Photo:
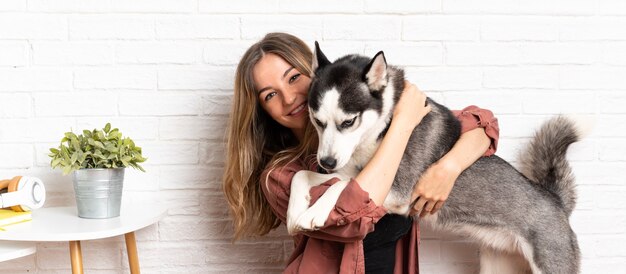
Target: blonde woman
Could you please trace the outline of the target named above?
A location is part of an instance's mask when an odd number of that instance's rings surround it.
[[[285,33],[269,33],[260,41],[249,48],[240,61],[236,73],[233,102],[228,133],[227,158],[224,179],[224,190],[234,222],[235,240],[245,236],[264,235],[285,222],[291,179],[296,172],[303,169],[317,170],[314,153],[317,149],[317,135],[309,119],[306,105],[311,73],[312,53],[306,44],[296,37]],[[394,113],[390,128],[372,159],[344,190],[324,226],[319,230],[294,235],[295,248],[284,273],[417,273],[417,248],[419,236],[417,223],[403,216],[387,214],[381,205],[390,188],[411,131],[430,110],[424,106],[425,95],[408,82]],[[420,197],[412,212],[422,214],[433,213],[443,205],[459,174],[480,157],[494,154],[499,133],[497,122],[490,111],[471,106],[457,113],[463,128],[463,134],[451,151],[427,170],[415,187],[414,197]],[[311,190],[313,202],[336,180],[331,180]]]

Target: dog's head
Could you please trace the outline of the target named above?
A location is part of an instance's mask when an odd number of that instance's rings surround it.
[[[391,86],[397,87],[396,82],[389,86],[389,70],[382,50],[372,58],[355,55],[344,56],[331,63],[320,49],[319,45],[316,41],[312,67],[313,75],[308,97],[310,117],[319,135],[319,145],[317,157],[320,166],[329,171],[340,169],[347,164],[358,145],[375,141],[385,129],[390,117],[390,111],[397,98],[396,92],[387,89]]]

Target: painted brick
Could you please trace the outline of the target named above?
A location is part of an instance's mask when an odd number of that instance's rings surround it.
[[[561,91],[557,92],[549,91],[536,91],[534,92],[524,92],[522,99],[523,101],[523,112],[530,114],[571,114],[575,113],[580,114],[587,114],[595,112],[595,109],[589,107],[589,105],[595,105],[595,95],[593,92],[585,91]]]
[[[624,185],[625,183],[622,175],[614,171],[626,168],[626,163],[622,162],[608,162],[604,163],[592,162],[574,162],[569,164],[571,164],[573,171],[576,175],[577,185]]]
[[[232,101],[233,96],[232,93],[226,94],[218,94],[211,93],[202,95],[202,106],[203,114],[208,115],[221,116],[225,116],[229,115],[231,109]],[[227,119],[226,117],[222,119]]]
[[[594,193],[596,197],[595,199],[597,207],[603,209],[623,210],[626,209],[626,201],[620,197],[625,197],[626,193],[626,187],[622,186],[618,186],[616,187],[604,187],[600,189],[601,190],[596,192],[598,193]]]
[[[620,67],[584,66],[586,67],[563,67],[560,72],[559,84],[562,89],[606,89],[613,90],[617,89],[622,90],[626,87],[626,78],[620,77],[626,73],[626,68]]]
[[[579,64],[586,65],[600,61],[602,52],[601,47],[596,44],[590,43],[565,43],[539,42],[537,43],[524,43],[520,45],[521,57],[520,63],[529,64]]]
[[[363,1],[359,0],[334,1],[332,0],[308,1],[300,1],[300,2],[285,0],[279,0],[279,12],[284,13],[340,13],[342,14],[359,13],[363,11]]]
[[[107,123],[111,123],[112,128],[118,128],[123,135],[123,137],[130,137],[135,141],[150,140],[154,140],[158,138],[158,127],[159,122],[157,117],[78,117],[76,120],[76,129],[82,130],[85,129],[90,130],[103,128]]]
[[[71,89],[72,77],[71,71],[68,70],[58,69],[32,68],[5,69],[0,69],[0,91],[66,91]]]
[[[221,239],[225,240],[230,238],[233,233],[231,221],[227,220],[211,220],[202,218],[198,218],[194,216],[168,216],[168,217],[159,222],[159,233],[161,241],[210,240],[214,240]],[[210,256],[209,254],[205,254],[205,256]]]
[[[22,67],[27,65],[28,61],[28,55],[27,44],[23,43],[16,43],[14,42],[8,43],[2,42],[4,43],[0,43],[0,66]]]
[[[177,142],[175,143],[171,142],[163,143],[151,143],[145,142],[142,146],[142,155],[145,155],[150,158],[150,164],[161,165],[169,165],[192,164],[198,163],[198,143],[181,143]]]
[[[384,43],[367,43],[365,47],[365,57],[373,58],[377,52],[384,50],[385,58],[389,64],[399,66],[435,66],[443,64],[443,49],[439,43]]]
[[[5,118],[24,118],[32,116],[32,102],[31,97],[27,94],[6,94],[0,93],[0,117]]]
[[[27,5],[27,1],[25,0],[16,0],[14,1],[4,1],[0,3],[0,11],[22,11],[26,10]]]
[[[161,90],[178,90],[182,89],[189,90],[199,90],[232,89],[235,69],[231,67],[215,67],[217,68],[201,69],[184,68],[172,69],[167,69],[159,70],[158,75],[158,88]]]
[[[558,39],[559,21],[551,17],[525,16],[521,17],[503,16],[495,16],[491,17],[486,17],[481,23],[481,28],[480,32],[481,40],[486,41],[554,41]]]
[[[626,270],[626,263],[623,258],[602,258],[596,259],[584,260],[581,265],[581,273],[598,273],[617,274],[622,273],[625,268]]]
[[[3,151],[0,154],[0,166],[6,168],[24,168],[32,166],[33,162],[33,158],[34,154],[32,145],[24,144],[8,144],[3,142],[0,146],[0,151]]]
[[[287,32],[297,36],[305,41],[321,40],[324,27],[322,23],[322,18],[318,16],[304,15],[290,15],[268,16],[262,16],[254,15],[241,18],[241,39],[260,40],[266,33],[273,32]]]
[[[0,18],[0,36],[3,39],[43,39],[66,40],[68,35],[67,21],[66,16],[62,15],[30,14],[12,14],[3,14]]]
[[[534,68],[524,67],[501,67],[497,68],[484,68],[483,85],[488,88],[529,88],[552,89],[557,88],[559,83],[558,79],[559,71],[557,68],[549,67],[538,67]]]
[[[226,141],[220,142],[200,143],[200,163],[211,166],[216,166],[220,167],[223,166],[226,158]]]
[[[441,249],[441,240],[422,240],[419,247],[420,263],[431,264],[440,263],[441,259],[440,251]]]
[[[196,115],[200,113],[201,102],[199,101],[199,97],[193,94],[168,94],[140,93],[135,94],[130,94],[120,97],[119,104],[120,114],[127,116],[167,116],[190,115]]]
[[[582,17],[578,18],[569,19],[561,23],[559,27],[559,37],[560,41],[586,41],[609,40],[626,40],[626,29],[620,27],[626,24],[626,18],[620,17],[607,17],[591,19],[590,17]]]
[[[156,43],[152,42],[142,42],[138,43],[134,42],[128,43],[121,43],[115,46],[115,59],[117,64],[192,64],[200,61],[202,54],[202,48],[199,43],[177,42],[160,42]]]
[[[622,15],[626,14],[626,5],[623,1],[617,0],[599,0],[598,3],[598,14],[607,15]]]
[[[253,0],[245,0],[245,5],[238,5],[236,10],[233,9],[233,5],[232,1],[226,0],[198,0],[198,9],[200,13],[274,13],[278,11],[278,6],[279,0],[261,0],[257,1]]]
[[[85,92],[76,94],[66,93],[52,93],[38,94],[34,95],[34,106],[36,116],[83,116],[116,115],[118,100],[116,94],[111,94],[96,92]]]
[[[420,16],[404,17],[402,24],[402,40],[416,41],[475,41],[479,39],[480,20],[476,17],[468,16],[431,15],[430,15]]]
[[[156,19],[156,37],[159,39],[233,39],[239,37],[239,19],[235,16],[168,16]]]
[[[204,45],[203,52],[203,61],[208,64],[213,65],[229,65],[236,66],[243,55],[248,48],[254,42],[244,41],[240,41],[216,41],[208,42]]]
[[[599,159],[602,161],[626,161],[626,143],[624,143],[623,139],[604,139],[598,144],[599,148]]]
[[[441,256],[444,262],[472,262],[478,260],[478,251],[476,246],[471,243],[467,242],[443,242],[441,249]]]
[[[598,117],[598,119],[603,121],[595,126],[593,131],[595,135],[605,137],[626,137],[626,121],[623,116],[617,115],[603,115]]]
[[[445,93],[445,105],[449,108],[455,110],[460,110],[470,105],[474,105],[491,110],[493,113],[497,113],[498,117],[503,114],[513,114],[520,113],[522,108],[521,100],[522,96],[519,91],[492,91],[488,92],[449,92]]]
[[[80,89],[156,89],[157,75],[155,70],[150,69],[118,68],[94,68],[92,69],[77,69],[74,73],[74,87]]]
[[[624,52],[623,48],[626,47],[626,43],[622,42],[613,42],[609,43],[604,43],[598,53],[596,54],[601,61],[606,64],[613,65],[622,65],[626,64],[626,52]]]
[[[622,212],[615,212],[612,210],[594,210],[593,212],[589,211],[574,211],[570,219],[570,222],[573,230],[578,234],[623,234],[626,230],[626,213]]]
[[[163,117],[160,121],[159,134],[160,140],[197,140],[216,139],[223,140],[225,137],[227,119],[217,118],[198,118],[194,117],[172,118]]]
[[[57,12],[55,13],[72,12],[90,13],[101,12],[111,12],[111,1],[89,0],[28,0],[28,10],[36,12]]]
[[[112,0],[111,2],[113,11],[118,12],[157,13],[163,12],[166,13],[191,13],[197,11],[197,2],[193,0],[130,0]]]
[[[111,65],[114,61],[113,49],[108,43],[92,42],[41,42],[41,43],[32,43],[33,53],[33,61],[35,65],[50,65],[54,66],[63,65]]]
[[[125,39],[130,40],[151,39],[155,37],[154,20],[153,16],[127,15],[107,15],[78,15],[69,17],[69,36],[71,40],[89,40],[112,39]]]
[[[519,64],[522,60],[522,54],[519,45],[511,43],[446,43],[445,49],[446,51],[446,59],[445,61],[447,65],[455,66],[459,65],[468,66],[493,65],[508,65]]]
[[[160,181],[160,187],[163,189],[220,189],[221,185],[222,176],[219,172],[224,170],[221,168],[189,166],[179,166],[163,167],[161,168]]]
[[[406,79],[417,85],[421,90],[428,91],[436,91],[475,90],[480,89],[482,84],[482,75],[481,71],[474,68],[458,68],[444,67],[442,68],[406,68],[405,73]]]
[[[282,243],[278,242],[277,243],[271,242],[257,242],[255,243],[240,243],[235,245],[228,243],[220,243],[212,244],[207,247],[208,251],[206,261],[210,263],[224,262],[239,263],[243,262],[247,263],[252,262],[262,262],[266,263],[271,262],[281,262],[283,257],[282,254]],[[263,250],[263,253],[258,251]]]
[[[387,1],[365,0],[365,6],[364,11],[367,13],[382,13],[405,14],[428,13],[435,13],[441,11],[442,0],[431,0],[409,1],[397,0]]]
[[[526,1],[510,0],[475,0],[471,1],[453,0],[448,0],[443,2],[443,10],[447,13],[474,13],[497,14],[542,14],[565,15],[593,15],[596,10],[596,5],[595,1],[577,0],[573,1],[559,0],[530,0]]]
[[[11,142],[55,142],[60,141],[64,133],[71,130],[74,124],[74,120],[70,118],[63,117],[59,118],[42,118],[20,119],[7,119],[3,121],[3,126],[0,130],[0,140]]]

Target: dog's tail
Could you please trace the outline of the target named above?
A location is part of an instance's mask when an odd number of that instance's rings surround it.
[[[575,189],[575,179],[570,166],[566,158],[566,152],[568,147],[573,143],[580,140],[587,132],[582,125],[589,124],[578,118],[558,116],[544,123],[524,150],[519,154],[520,172],[532,181],[539,184],[558,196],[563,204],[567,214],[570,215],[575,206],[577,196]]]

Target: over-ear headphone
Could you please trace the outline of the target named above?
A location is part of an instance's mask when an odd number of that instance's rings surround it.
[[[22,212],[42,207],[46,197],[44,185],[40,179],[33,177],[21,176],[17,176],[9,180],[0,180],[0,191],[4,191],[6,187],[6,193],[0,193],[0,208],[10,207],[14,211]]]

